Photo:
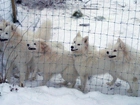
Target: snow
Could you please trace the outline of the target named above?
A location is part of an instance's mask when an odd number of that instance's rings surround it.
[[[12,20],[12,16],[11,15],[12,12],[11,9],[12,11],[11,7],[12,9],[10,0],[0,0],[0,19],[7,19],[5,20],[11,21]]]
[[[2,93],[0,97],[0,101],[1,105],[139,105],[140,101],[140,99],[135,97],[131,97],[118,95],[108,95],[102,94],[99,92],[92,92],[85,94],[75,89],[69,89],[64,87],[60,88],[56,88],[43,86],[32,88],[22,88],[18,87],[18,91],[12,91],[12,93],[9,89],[9,85],[7,84],[1,84],[0,87]]]
[[[22,25],[21,28],[25,29],[29,29],[34,31],[39,26],[41,22],[47,18],[49,18],[53,23],[52,33],[53,37],[52,37],[51,41],[58,41],[63,43],[66,49],[66,50],[70,50],[71,43],[77,32],[80,31],[83,37],[89,35],[89,40],[91,45],[95,45],[99,49],[106,48],[109,43],[115,43],[119,36],[125,42],[131,46],[139,50],[140,48],[139,36],[140,34],[140,11],[139,13],[140,7],[139,0],[136,5],[133,0],[97,0],[99,1],[94,0],[90,0],[90,2],[86,2],[89,0],[83,0],[83,2],[78,1],[74,2],[70,2],[73,0],[67,0],[67,8],[62,9],[58,9],[48,8],[41,11],[37,10],[29,10],[23,7],[18,6],[18,18]],[[0,84],[0,90],[1,94],[0,99],[0,105],[47,105],[106,105],[140,105],[140,97],[132,97],[126,92],[129,87],[127,83],[119,79],[116,82],[112,87],[108,86],[105,84],[113,79],[109,74],[104,74],[106,75],[94,76],[89,79],[86,87],[87,93],[83,93],[77,89],[80,84],[79,78],[77,79],[77,83],[74,89],[70,89],[65,87],[57,84],[64,81],[60,75],[56,75],[48,82],[46,86],[39,86],[40,80],[42,79],[39,75],[37,81],[26,81],[26,87],[22,88],[17,86],[18,80],[14,78],[12,78],[14,86],[7,84]],[[80,9],[84,15],[84,17],[77,19],[70,17],[74,11],[83,7],[98,8],[98,10],[92,10]],[[95,21],[94,17],[98,17],[96,16],[102,16],[106,19],[102,21]],[[18,92],[14,91],[10,92],[11,87],[15,89],[18,88]],[[90,26],[84,27],[78,24],[90,24]]]

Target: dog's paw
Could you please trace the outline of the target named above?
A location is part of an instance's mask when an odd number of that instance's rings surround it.
[[[120,87],[121,85],[121,83],[116,83],[115,85],[116,87]]]
[[[112,82],[108,82],[106,83],[108,86],[112,86],[114,84]]]
[[[33,77],[29,78],[30,81],[32,81],[36,79],[36,77]]]
[[[82,86],[78,86],[77,89],[82,92],[85,93],[87,93],[86,89],[83,89]]]
[[[114,90],[113,86],[112,88],[111,86],[110,90]]]
[[[80,90],[81,90],[81,86],[76,87]]]
[[[19,75],[15,74],[14,75],[15,78],[19,78]]]
[[[77,89],[83,92],[82,86],[78,86]]]
[[[61,83],[56,83],[56,85],[58,85],[68,87],[68,83],[67,82],[63,82]]]
[[[19,84],[20,87],[24,87],[24,84],[22,83]]]
[[[69,83],[67,87],[70,88],[74,88],[75,84],[70,83],[70,85]]]
[[[132,89],[130,87],[127,91],[128,93],[132,93]]]

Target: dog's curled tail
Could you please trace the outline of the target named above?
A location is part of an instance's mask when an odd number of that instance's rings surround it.
[[[56,47],[61,48],[59,49],[64,49],[64,45],[60,42],[59,41]]]
[[[64,45],[60,42],[55,41],[51,41],[53,42],[51,43],[53,47],[60,49],[64,49]]]
[[[42,22],[42,23],[36,32],[36,36],[35,34],[36,38],[40,38],[44,40],[49,41],[51,37],[51,32],[52,24],[50,20],[48,18],[47,20]]]

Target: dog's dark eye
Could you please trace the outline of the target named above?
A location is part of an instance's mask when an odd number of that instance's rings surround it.
[[[115,53],[117,50],[114,50]]]
[[[76,41],[73,42],[76,43]]]
[[[33,44],[36,45],[36,43]]]
[[[3,30],[1,29],[0,29],[1,32]]]
[[[29,44],[26,45],[29,46]]]
[[[105,52],[108,54],[109,54],[109,51]]]
[[[9,33],[4,33],[7,34]]]
[[[76,44],[79,46],[80,46],[80,44]]]

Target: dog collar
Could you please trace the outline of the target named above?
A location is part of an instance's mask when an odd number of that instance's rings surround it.
[[[34,58],[39,58],[41,56],[34,56]]]
[[[32,55],[36,58],[37,58],[41,57],[44,53],[40,52],[42,55],[37,54],[39,55],[37,56]]]
[[[33,54],[34,58],[38,58],[42,56],[41,55],[35,56]]]
[[[82,54],[78,55],[74,54],[74,57],[78,57],[83,55]]]

